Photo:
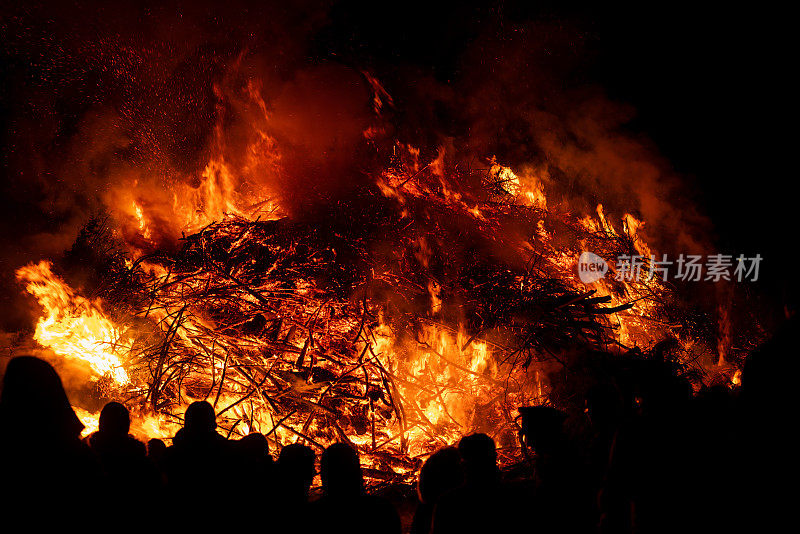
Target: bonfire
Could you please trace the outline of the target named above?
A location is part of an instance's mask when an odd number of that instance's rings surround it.
[[[140,436],[170,438],[179,427],[187,404],[206,399],[216,408],[221,432],[233,438],[256,432],[266,435],[274,450],[297,440],[320,450],[333,442],[348,442],[359,449],[372,484],[409,482],[427,455],[469,433],[484,432],[496,439],[504,466],[519,460],[518,407],[554,404],[552,377],[569,365],[570,351],[600,351],[613,354],[648,350],[667,338],[677,346],[674,359],[702,378],[690,326],[675,320],[673,290],[657,276],[626,280],[615,277],[617,256],[637,254],[646,259],[653,255],[639,232],[644,223],[629,213],[613,223],[600,205],[592,216],[548,209],[545,185],[534,170],[516,171],[487,155],[478,161],[454,163],[444,150],[421,150],[397,142],[372,145],[374,162],[348,197],[312,217],[282,212],[279,199],[241,195],[232,169],[220,158],[209,163],[198,187],[174,193],[183,218],[182,235],[169,247],[158,242],[166,224],[133,195],[123,210],[93,220],[85,227],[67,259],[94,276],[82,290],[73,289],[48,261],[19,268],[17,277],[44,308],[33,338],[58,356],[84,363],[92,374],[97,398],[120,400],[132,410]],[[575,274],[576,259],[586,249],[607,259],[611,270],[605,278],[584,285]],[[77,406],[88,431],[95,427],[97,415]],[[256,150],[274,146],[261,140]]]

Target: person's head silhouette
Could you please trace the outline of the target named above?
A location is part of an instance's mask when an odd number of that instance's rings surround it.
[[[428,504],[433,504],[446,492],[462,484],[464,478],[461,455],[455,447],[447,447],[434,452],[423,465],[420,471],[418,489],[419,496],[421,501]]]
[[[311,448],[302,444],[297,443],[284,446],[279,456],[278,463],[279,470],[284,482],[301,489],[306,493],[314,480],[315,470],[314,466],[315,454]]]
[[[266,438],[262,433],[254,432],[243,437],[237,444],[241,453],[249,459],[258,461],[259,460],[265,460],[269,458],[269,446]]]
[[[320,463],[320,471],[324,494],[329,497],[338,498],[346,498],[360,495],[363,487],[363,479],[360,467],[359,457],[357,451],[345,443],[338,443],[330,446],[323,453]]]
[[[466,436],[459,441],[458,450],[463,460],[464,471],[466,484],[482,484],[495,481],[498,475],[497,460],[497,455],[494,441],[486,434],[479,433]]]
[[[63,387],[61,380],[54,368],[47,362],[31,356],[21,356],[12,359],[7,366],[0,400],[0,430],[25,438],[35,439],[39,437],[45,437],[53,439],[77,439],[84,427],[73,411]]]
[[[522,428],[522,434],[525,440],[525,445],[535,450],[537,454],[547,454],[556,452],[563,447],[563,432],[562,427],[566,417],[565,413],[552,407],[541,406],[525,407],[519,409],[523,417]],[[595,402],[593,415],[599,415],[599,404]],[[603,420],[599,416],[597,420]]]
[[[212,406],[207,401],[197,401],[190,404],[185,413],[184,429],[188,434],[195,435],[199,435],[208,434],[214,432],[216,428],[216,415]]]
[[[100,434],[110,437],[122,437],[127,436],[130,428],[130,417],[128,409],[123,405],[117,402],[108,402],[101,411],[99,419],[99,426],[98,430]]]
[[[153,438],[148,441],[146,446],[147,450],[147,455],[153,460],[157,462],[163,458],[167,448],[165,443],[161,439]]]

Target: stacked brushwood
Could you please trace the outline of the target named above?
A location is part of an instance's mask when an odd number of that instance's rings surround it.
[[[182,406],[197,398],[214,403],[223,429],[230,435],[257,429],[272,439],[298,439],[319,449],[334,441],[350,442],[372,461],[371,476],[391,484],[419,466],[419,451],[409,450],[408,433],[421,429],[429,451],[446,444],[449,436],[491,427],[499,442],[512,445],[517,405],[546,402],[531,385],[532,369],[559,364],[559,354],[572,347],[606,351],[616,345],[608,300],[575,288],[574,275],[550,260],[555,245],[537,238],[536,228],[558,225],[576,242],[589,239],[607,255],[630,253],[631,240],[614,234],[592,235],[574,222],[493,194],[454,194],[437,185],[441,179],[418,172],[381,189],[367,188],[323,214],[263,220],[229,216],[183,238],[178,249],[147,254],[131,264],[117,259],[104,267],[103,283],[98,292],[137,337],[124,357],[134,381],[126,391],[115,394],[130,405],[179,418]],[[418,349],[436,353],[423,331],[431,327],[467,337],[464,348],[475,340],[487,344],[499,370],[494,376],[477,373],[437,353],[441,365],[470,378],[491,393],[472,421],[450,421],[448,429],[433,424],[408,392],[411,385],[421,395],[441,400],[443,392],[458,392],[462,384],[433,376],[408,384],[409,376],[399,376],[379,338],[391,330],[395,355]]]

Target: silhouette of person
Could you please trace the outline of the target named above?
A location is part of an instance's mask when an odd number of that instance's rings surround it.
[[[734,467],[740,464],[741,451],[735,432],[738,426],[735,418],[733,397],[729,388],[723,384],[701,389],[693,400],[687,423],[688,430],[692,438],[692,454],[687,454],[686,475],[692,477],[693,483],[686,488],[688,505],[687,514],[698,532],[718,531],[723,532],[735,532],[739,520],[738,513],[740,509],[736,504],[736,499],[741,490],[738,486],[739,471]]]
[[[251,469],[258,478],[272,473],[273,461],[269,453],[269,446],[266,438],[262,433],[254,432],[245,436],[235,443],[236,454],[245,461],[249,469]]]
[[[165,461],[167,447],[163,440],[156,438],[152,438],[148,440],[146,447],[147,449],[147,457],[151,463],[155,468],[158,480],[158,487],[160,492],[162,492],[166,486]]]
[[[445,493],[458,487],[464,482],[464,475],[461,460],[461,456],[456,447],[447,447],[434,452],[423,465],[419,473],[418,492],[419,501],[410,530],[411,534],[427,534],[431,531],[434,509],[439,500]]]
[[[786,492],[785,488],[794,485],[796,469],[794,428],[797,380],[800,373],[800,316],[797,312],[796,294],[786,301],[786,320],[769,340],[763,343],[746,358],[742,371],[739,405],[741,450],[747,452],[739,458],[738,474],[741,481],[737,502],[737,518],[743,530],[752,531],[781,530],[790,521],[789,512],[794,509],[793,492]]]
[[[262,434],[255,432],[247,435],[237,441],[231,441],[234,463],[231,469],[233,478],[237,479],[241,497],[241,503],[245,509],[260,509],[262,514],[265,507],[271,508],[273,504],[270,491],[274,482],[274,467],[272,458],[269,454],[269,448],[267,440]],[[247,517],[248,522],[255,522],[256,516]]]
[[[464,473],[464,484],[444,494],[435,506],[432,532],[435,534],[500,532],[515,529],[517,520],[514,516],[514,510],[517,506],[517,498],[500,485],[500,473],[497,464],[497,454],[494,440],[485,434],[473,434],[459,440],[458,449],[461,456]]]
[[[627,399],[626,409],[630,413],[616,434],[610,455],[607,476],[600,495],[602,532],[638,531],[645,532],[672,532],[686,529],[691,522],[686,515],[690,513],[690,494],[688,485],[691,475],[687,470],[687,457],[695,453],[688,428],[691,387],[676,371],[666,359],[654,358],[633,358],[628,361],[622,388]]]
[[[181,528],[187,528],[192,526],[207,527],[211,524],[221,524],[221,519],[206,505],[215,491],[225,487],[232,478],[229,471],[235,465],[229,441],[216,432],[216,415],[212,406],[203,400],[191,403],[185,413],[183,428],[177,432],[173,439],[173,444],[165,452],[164,463],[168,493],[177,497],[179,505],[197,511],[183,517]]]
[[[7,366],[0,398],[0,457],[2,461],[2,485],[4,494],[0,500],[0,514],[6,522],[15,517],[25,519],[26,528],[53,521],[68,525],[73,521],[79,522],[73,507],[94,501],[100,480],[100,469],[90,449],[79,439],[83,426],[71,407],[59,377],[51,365],[40,359],[28,356],[21,356],[12,359]],[[47,514],[40,513],[43,507],[47,510]]]
[[[163,440],[156,438],[150,438],[147,443],[147,454],[150,459],[157,467],[161,468],[167,447]]]
[[[88,437],[87,441],[100,463],[104,477],[104,488],[103,495],[110,497],[106,502],[106,512],[111,516],[122,512],[124,506],[130,506],[130,501],[144,495],[151,493],[160,486],[160,476],[152,462],[148,459],[144,444],[129,435],[130,423],[130,415],[128,409],[118,402],[108,402],[100,412],[98,431]]]
[[[393,506],[387,501],[379,497],[367,495],[364,490],[363,478],[357,451],[345,443],[336,443],[327,448],[321,457],[320,466],[320,473],[322,481],[323,496],[313,503],[312,511],[314,531],[321,529],[330,530],[334,532],[343,532],[379,534],[398,534],[402,531],[399,517]]]
[[[537,532],[581,532],[590,530],[593,524],[593,504],[596,488],[591,487],[579,456],[573,449],[573,444],[567,439],[563,427],[566,417],[565,413],[551,407],[540,406],[520,409],[521,414],[525,409],[523,429],[527,445],[531,447],[534,453],[534,479],[535,487],[532,504],[532,516],[528,522],[536,527]]]
[[[311,448],[302,444],[297,443],[288,445],[282,448],[277,464],[278,472],[278,484],[280,488],[281,500],[284,505],[299,511],[305,509],[308,503],[308,492],[312,484],[315,473],[315,454]]]
[[[270,491],[279,512],[276,516],[277,530],[299,530],[303,532],[310,531],[312,527],[308,520],[310,509],[308,498],[308,494],[316,472],[315,467],[315,455],[312,449],[302,444],[297,443],[287,445],[283,447],[279,456],[276,467],[276,476]]]

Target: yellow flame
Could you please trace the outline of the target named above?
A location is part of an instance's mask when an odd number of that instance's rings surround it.
[[[476,409],[496,392],[497,384],[495,377],[498,369],[486,342],[469,339],[464,331],[453,332],[435,325],[424,325],[417,340],[399,340],[389,326],[383,324],[373,333],[372,350],[386,368],[394,375],[402,378],[397,385],[399,395],[403,400],[406,407],[406,436],[411,456],[429,451],[431,442],[439,446],[457,441],[462,435],[476,430],[484,422],[476,418]],[[436,435],[429,435],[424,428],[430,425],[436,428]]]
[[[542,181],[539,175],[543,173],[525,169],[519,174],[515,172],[509,167],[497,163],[493,161],[489,172],[501,184],[504,191],[513,196],[517,197],[518,201],[525,205],[546,209],[547,205],[547,201]]]
[[[34,338],[40,344],[53,350],[56,354],[87,363],[93,372],[101,376],[109,375],[117,384],[123,385],[129,383],[129,377],[115,351],[115,347],[129,345],[130,341],[122,338],[120,331],[104,315],[99,301],[93,302],[79,295],[52,272],[52,264],[46,260],[36,264],[32,264],[19,268],[16,273],[18,279],[26,284],[26,290],[35,297],[46,313],[37,322]]]

